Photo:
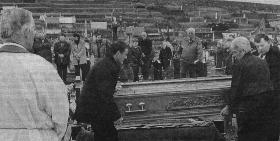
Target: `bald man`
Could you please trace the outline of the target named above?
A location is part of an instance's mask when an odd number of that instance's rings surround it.
[[[238,130],[238,141],[276,141],[273,138],[275,133],[272,131],[278,128],[278,124],[276,124],[278,111],[277,112],[278,101],[272,91],[273,90],[268,66],[266,62],[255,56],[250,53],[251,51],[250,42],[244,37],[239,37],[234,39],[230,49],[233,56],[236,60],[233,67],[233,71],[231,87],[231,92],[229,95],[229,102],[227,106],[222,110],[221,115],[229,115],[229,112],[236,114],[237,118]]]
[[[69,112],[69,105],[67,97],[67,91],[63,82],[60,78],[52,64],[40,56],[30,53],[34,39],[34,21],[32,17],[32,13],[26,10],[18,8],[14,8],[12,9],[4,10],[0,19],[0,35],[4,43],[0,47],[0,109],[1,113],[0,120],[0,141],[61,141],[64,135],[66,130]]]

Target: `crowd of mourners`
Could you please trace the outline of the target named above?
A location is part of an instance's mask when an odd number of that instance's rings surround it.
[[[162,35],[162,40],[159,48],[155,48],[153,45],[153,41],[149,38],[146,32],[142,32],[140,36],[133,36],[126,40],[126,44],[130,46],[128,56],[123,65],[120,78],[121,81],[132,81],[134,82],[144,80],[161,80],[175,78],[184,78],[189,77],[193,78],[198,77],[207,76],[207,68],[206,64],[207,58],[207,47],[202,43],[201,39],[195,36],[195,28],[189,28],[188,30],[179,32],[177,37],[175,37],[172,42],[166,34]],[[92,37],[84,37],[76,33],[70,37],[60,33],[59,38],[52,39],[42,35],[34,37],[33,52],[41,56],[51,63],[54,63],[57,68],[59,74],[65,83],[66,82],[69,71],[75,70],[75,76],[81,76],[80,80],[84,81],[88,72],[93,65],[108,55],[112,42],[105,38],[103,38],[101,34],[97,33]]]
[[[97,34],[95,39],[91,38],[86,38],[76,33],[71,36],[73,37],[68,37],[64,34],[60,34],[58,38],[54,39],[43,36],[39,36],[35,37],[33,47],[33,53],[40,55],[48,61],[55,64],[59,74],[65,83],[67,79],[67,74],[73,70],[75,71],[75,76],[81,76],[80,80],[85,81],[86,76],[91,66],[95,63],[99,61],[106,56],[106,53],[110,46],[111,42],[106,39],[102,39],[100,34]]]
[[[214,63],[215,69],[222,70],[223,74],[230,75],[232,69],[233,59],[230,53],[231,42],[235,37],[233,34],[218,41],[214,48],[209,46],[209,43],[195,36],[195,28],[190,28],[185,31],[180,31],[176,37],[171,40],[170,39],[167,34],[163,34],[161,43],[159,48],[154,47],[153,42],[148,36],[146,32],[144,32],[139,36],[133,36],[126,40],[126,44],[130,46],[128,56],[122,67],[120,81],[131,81],[135,82],[144,80],[157,80],[185,78],[205,77],[208,75],[209,57],[210,55],[214,56]],[[43,36],[39,36],[35,37],[33,47],[33,52],[41,56],[50,62],[56,64],[58,72],[64,82],[66,82],[69,71],[75,71],[75,76],[81,76],[80,80],[85,81],[86,76],[92,66],[108,55],[112,42],[98,33],[91,37],[84,37],[75,33],[72,37],[68,37],[64,34],[60,34],[59,39],[50,39]],[[248,37],[254,55],[258,55],[257,49],[253,42],[252,37]]]

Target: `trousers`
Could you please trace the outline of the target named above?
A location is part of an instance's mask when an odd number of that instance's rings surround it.
[[[186,78],[188,75],[190,78],[194,78],[197,77],[196,70],[196,66],[195,64],[191,64],[186,62],[181,62],[180,64],[180,68],[181,78]]]
[[[143,63],[144,63],[141,69],[141,70],[143,77],[144,80],[148,80],[150,75],[149,72],[150,74],[149,70],[150,72],[151,62],[149,57],[145,57],[144,59],[143,57]]]
[[[64,82],[66,82],[67,74],[67,65],[61,64],[63,65],[57,65],[57,70],[59,75]]]
[[[87,66],[89,65],[85,64],[78,64],[80,65],[75,65],[75,74],[76,76],[80,76],[80,68],[82,71],[82,81],[86,81],[85,80],[87,73]]]
[[[278,141],[279,137],[279,112],[278,99],[278,95],[272,92],[270,93],[253,96],[247,97],[246,100],[241,100],[240,106],[239,107],[237,111],[238,136],[238,141]]]
[[[139,81],[139,76],[138,75],[140,67],[139,65],[134,65],[132,66],[133,74],[133,82]]]
[[[92,123],[92,129],[94,133],[94,141],[118,141],[118,133],[116,128],[115,127],[113,122],[111,121],[100,121],[97,123]]]
[[[175,59],[173,60],[174,66],[174,78],[176,79],[180,78],[180,60],[179,59]]]

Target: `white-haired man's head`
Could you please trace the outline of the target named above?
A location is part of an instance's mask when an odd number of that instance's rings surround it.
[[[141,35],[142,38],[145,39],[147,38],[147,33],[146,32],[142,32]]]
[[[247,53],[251,51],[251,47],[250,43],[248,39],[244,37],[239,37],[235,38],[232,42],[230,50],[234,58],[239,60]]]
[[[8,9],[3,11],[0,20],[0,36],[4,43],[6,42],[10,42],[17,43],[25,47],[26,49],[31,50],[33,45],[35,32],[34,31],[35,26],[32,14],[30,11],[20,8],[11,8],[13,9]]]
[[[195,37],[195,29],[193,28],[188,28],[186,31],[188,36],[190,39],[194,39]]]

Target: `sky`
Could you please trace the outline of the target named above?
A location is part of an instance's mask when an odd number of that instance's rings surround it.
[[[280,5],[280,0],[224,0],[227,1],[233,1],[248,2],[258,3],[271,4]]]

